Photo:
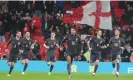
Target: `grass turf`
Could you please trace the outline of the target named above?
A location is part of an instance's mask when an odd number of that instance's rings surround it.
[[[97,73],[96,76],[92,76],[92,74],[90,73],[72,73],[73,75],[72,79],[70,79],[68,78],[68,74],[66,73],[52,73],[49,77],[48,73],[44,72],[27,72],[25,73],[27,74],[23,75],[19,72],[12,72],[12,74],[9,78],[7,75],[7,72],[0,72],[0,80],[133,80],[133,75],[131,74],[120,74],[120,76],[118,78],[114,75],[110,73],[111,74],[107,73]]]

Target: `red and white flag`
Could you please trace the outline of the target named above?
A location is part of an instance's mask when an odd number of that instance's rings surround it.
[[[90,2],[81,8],[83,8],[83,16],[81,20],[80,24],[87,24],[93,27],[96,27],[101,29],[105,29],[112,30],[112,20],[110,10],[110,1],[93,1],[95,2]]]

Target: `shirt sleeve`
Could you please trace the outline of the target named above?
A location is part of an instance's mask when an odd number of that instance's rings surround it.
[[[70,36],[66,35],[61,42],[61,46],[63,46],[63,44],[67,39],[68,41],[68,37]]]
[[[112,43],[112,39],[114,38],[110,38],[109,43],[109,47]]]
[[[56,40],[56,44],[59,44],[59,42],[60,41]]]
[[[125,47],[126,45],[125,41],[122,37],[121,41],[122,39],[121,43],[122,41],[122,47]]]
[[[48,45],[48,38],[45,42],[46,45]]]

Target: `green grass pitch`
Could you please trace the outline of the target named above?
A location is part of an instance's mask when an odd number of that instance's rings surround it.
[[[68,78],[68,74],[66,73],[52,73],[51,75],[47,75],[49,74],[45,72],[27,72],[25,73],[27,74],[23,75],[19,72],[12,72],[12,74],[9,78],[7,75],[7,72],[0,72],[0,80],[133,80],[133,74],[119,74],[121,75],[117,78],[114,74],[108,73],[97,73],[96,76],[92,76],[92,74],[90,73],[72,73],[72,75],[73,75],[71,79]]]

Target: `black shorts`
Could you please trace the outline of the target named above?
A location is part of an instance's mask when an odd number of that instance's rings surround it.
[[[22,54],[21,56],[22,60],[25,59],[29,59],[29,54]]]
[[[16,63],[17,61],[17,56],[15,55],[9,55],[9,59],[8,62],[12,62]]]
[[[55,62],[56,61],[56,57],[55,56],[51,57],[52,56],[46,56],[46,62]]]
[[[68,52],[68,51],[64,53],[64,56],[68,56],[73,57],[78,56],[78,54],[70,52]]]
[[[98,53],[91,53],[91,61],[89,62],[95,62],[95,61],[100,59],[100,54]]]
[[[121,60],[121,56],[122,55],[118,54],[113,53],[112,55],[111,53],[111,57],[112,61],[117,60],[115,59]]]

